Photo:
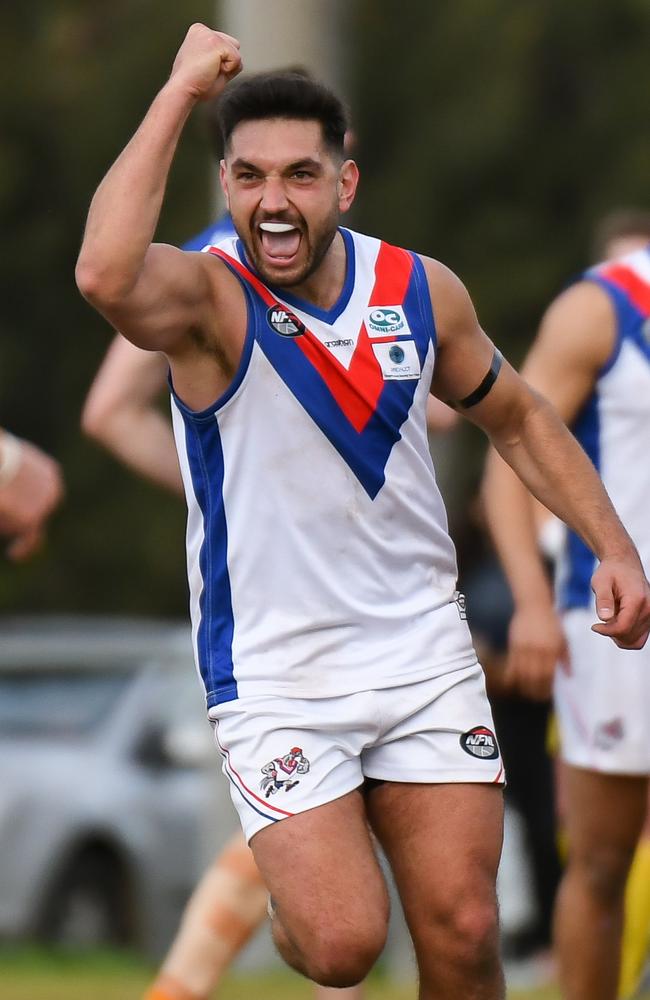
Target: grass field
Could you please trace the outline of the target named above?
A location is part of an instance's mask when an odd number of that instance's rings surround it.
[[[8,950],[0,950],[0,995],[3,1000],[139,1000],[152,975],[151,967],[138,958],[110,952],[81,957],[32,949]],[[310,985],[297,976],[282,972],[273,972],[264,975],[232,974],[222,986],[217,1000],[308,1000],[311,996]],[[396,985],[376,974],[367,983],[366,1000],[416,1000],[415,985]],[[559,992],[552,988],[525,991],[514,990],[508,991],[508,1000],[560,1000]],[[646,994],[641,1000],[650,1000],[650,994]]]

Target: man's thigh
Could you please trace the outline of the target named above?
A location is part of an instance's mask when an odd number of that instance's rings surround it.
[[[250,843],[255,859],[272,897],[280,922],[298,947],[306,946],[316,930],[325,934],[331,929],[344,938],[347,929],[354,937],[360,927],[375,926],[380,937],[388,920],[388,897],[369,829],[362,794],[354,791],[328,803],[298,814],[266,827],[254,835]]]
[[[389,859],[414,941],[424,943],[420,928],[430,929],[437,923],[449,923],[450,915],[471,901],[486,909],[497,907],[495,887],[503,834],[503,792],[497,785],[468,783],[446,784],[410,784],[386,782],[377,786],[367,797],[367,808],[371,824]]]
[[[602,773],[562,764],[561,777],[566,826],[572,855],[591,855],[595,852],[599,853],[629,855],[633,851],[643,826],[647,805],[648,779],[644,777]]]

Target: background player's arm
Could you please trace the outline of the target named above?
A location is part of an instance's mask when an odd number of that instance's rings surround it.
[[[433,434],[438,433],[443,433],[452,430],[457,425],[459,420],[457,412],[451,407],[430,393],[428,394],[426,408],[426,420],[428,432]]]
[[[508,670],[523,691],[530,695],[544,697],[549,693],[557,663],[570,668],[564,633],[554,603],[552,588],[542,561],[534,521],[533,500],[521,482],[492,448],[487,461],[483,490],[486,514],[491,534],[512,589],[515,609],[509,632]],[[552,402],[566,423],[572,423],[594,386],[598,372],[612,351],[615,335],[615,320],[611,304],[605,292],[593,283],[583,282],[572,287],[553,303],[544,317],[536,340],[521,372],[528,382]]]
[[[0,429],[0,534],[11,540],[6,554],[15,561],[26,559],[36,551],[43,539],[45,522],[63,496],[63,480],[58,463],[34,445]]]
[[[170,78],[155,98],[143,122],[100,185],[92,201],[76,272],[78,286],[86,298],[121,332],[140,347],[172,352],[181,350],[193,337],[212,330],[215,307],[210,269],[204,255],[185,253],[174,247],[152,243],[162,203],[168,172],[186,119],[197,101],[216,96],[242,67],[236,40],[201,25],[191,26],[175,60]]]
[[[137,473],[178,494],[182,494],[182,483],[170,421],[158,409],[156,403],[165,383],[168,365],[164,356],[155,352],[141,350],[118,334],[114,339],[94,379],[85,402],[82,417],[83,431],[98,442]]]
[[[601,562],[593,581],[601,623],[593,629],[635,649],[644,644],[650,625],[650,591],[633,544],[615,512],[594,467],[551,405],[504,362],[491,390],[477,404],[462,412],[486,432],[499,453],[541,503],[577,531]],[[480,327],[470,299],[462,283],[443,266],[431,261],[426,263],[439,338],[438,355],[433,390],[442,399],[463,400],[481,384],[492,363],[495,348]]]

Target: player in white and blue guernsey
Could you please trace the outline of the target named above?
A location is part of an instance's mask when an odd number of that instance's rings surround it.
[[[502,769],[483,682],[455,586],[455,558],[425,439],[425,409],[428,392],[453,401],[484,428],[544,502],[563,513],[603,559],[596,574],[601,586],[623,592],[630,607],[612,619],[605,631],[627,645],[644,643],[650,624],[650,592],[635,552],[593,470],[553,411],[529,391],[480,328],[466,290],[443,265],[339,226],[357,191],[358,169],[342,152],[346,123],[342,105],[328,90],[295,74],[270,74],[224,89],[241,65],[237,41],[195,24],[176,57],[171,77],[93,198],[76,276],[83,293],[132,341],[169,357],[176,433],[189,510],[187,544],[196,658],[234,800],[260,870],[275,901],[274,938],[285,960],[317,982],[341,988],[362,980],[384,946],[389,901],[369,831],[370,822],[393,867],[415,945],[422,998],[503,1000],[495,884],[502,835]],[[239,237],[196,255],[151,242],[170,165],[185,119],[197,101],[222,92],[220,115],[225,151],[220,180]],[[550,490],[543,485],[548,464],[556,472]]]
[[[507,468],[493,463],[487,491],[491,525],[512,584],[516,608],[511,631],[511,660],[524,686],[537,692],[555,673],[555,702],[560,731],[570,859],[558,897],[556,924],[564,992],[573,1000],[615,1000],[617,995],[624,887],[632,856],[643,827],[650,771],[650,649],[631,650],[604,643],[590,627],[596,616],[598,595],[591,591],[596,558],[576,532],[568,530],[558,569],[557,600],[561,620],[557,617],[535,548],[532,530],[520,530],[527,499]],[[647,573],[650,569],[650,460],[650,213],[619,216],[603,249],[608,260],[590,269],[549,308],[523,372],[527,379],[556,405],[594,465],[639,552]]]

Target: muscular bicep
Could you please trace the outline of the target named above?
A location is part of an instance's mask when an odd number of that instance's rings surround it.
[[[431,390],[437,398],[453,405],[462,411],[462,402],[472,397],[490,371],[495,353],[495,347],[480,326],[470,297],[461,281],[443,265],[434,261],[424,260],[427,274],[437,334],[436,360]]]
[[[431,390],[437,397],[452,404],[458,412],[490,433],[517,416],[521,400],[522,380],[496,349],[494,344],[480,326],[476,313],[468,293],[457,277],[436,262],[426,262],[438,339],[436,362]]]
[[[82,291],[92,304],[132,343],[144,349],[174,352],[191,333],[207,328],[210,321],[211,288],[205,256],[199,253],[187,253],[167,244],[152,244],[149,248],[136,281],[128,286],[105,289],[100,275],[90,277]]]

